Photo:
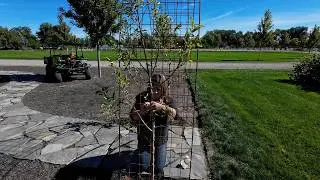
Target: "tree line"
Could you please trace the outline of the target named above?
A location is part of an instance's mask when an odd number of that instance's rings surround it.
[[[91,28],[87,28],[79,22],[78,26],[85,29],[89,36],[84,38],[80,38],[71,33],[71,29],[64,20],[64,17],[76,19],[77,18],[71,16],[75,14],[62,9],[59,9],[58,24],[54,25],[50,23],[42,23],[39,28],[39,30],[34,35],[29,27],[15,27],[10,29],[0,26],[0,49],[14,49],[18,50],[23,49],[35,49],[53,47],[57,48],[58,47],[63,48],[69,45],[77,44],[86,47],[97,47],[97,44],[111,44],[116,42],[112,35],[120,27],[114,26],[115,15],[106,14],[106,16],[112,16],[111,21],[104,25],[108,29],[103,33],[100,34],[94,30],[102,29],[93,24],[91,25],[94,21],[90,21],[95,17],[91,17],[84,19],[82,23]],[[302,26],[289,28],[290,29],[279,29],[273,30],[272,18],[272,14],[270,10],[267,10],[259,23],[255,32],[245,32],[233,30],[216,30],[208,31],[205,35],[201,37],[201,43],[203,48],[264,48],[285,49],[292,48],[302,50],[306,48],[310,50],[317,48],[320,48],[320,27],[316,25],[310,30],[306,27]],[[136,45],[138,46],[142,44],[142,37],[146,40],[147,39],[148,44],[145,44],[146,48],[153,48],[152,39],[154,34],[143,33],[143,36],[136,39]],[[76,3],[79,1],[70,1],[68,2],[80,7],[79,14],[89,11],[90,10],[87,6],[82,7]],[[183,44],[182,38],[175,34],[171,34],[167,36],[173,36],[176,43]],[[124,40],[122,43],[126,43]]]
[[[47,22],[41,24],[38,31],[33,35],[31,28],[23,26],[24,27],[15,27],[10,29],[5,27],[0,27],[0,49],[9,50],[36,49],[45,48],[64,48],[70,45],[76,45],[88,47],[94,47],[90,38],[88,37],[80,38],[75,35],[71,33],[71,27],[67,25],[68,24],[64,21],[64,17],[62,14],[58,16],[58,24],[55,25]]]
[[[290,48],[299,49],[303,49],[307,48],[310,50],[316,48],[320,48],[320,30],[319,26],[315,25],[313,29],[309,30],[308,27],[300,26],[287,29],[280,29],[272,30],[273,26],[272,21],[272,14],[270,10],[267,10],[258,25],[256,31],[252,32],[245,32],[233,30],[216,30],[208,31],[201,39],[203,47],[208,48],[263,48],[286,49]]]

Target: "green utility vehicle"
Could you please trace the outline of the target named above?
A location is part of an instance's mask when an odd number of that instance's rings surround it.
[[[77,56],[77,50],[76,53],[72,53],[69,55],[52,55],[50,49],[50,56],[44,58],[44,64],[46,64],[46,81],[51,82],[59,82],[68,81],[72,75],[79,74],[83,74],[87,80],[91,79],[91,75],[90,64],[87,63],[88,59],[87,59],[83,57],[83,52],[81,57]]]

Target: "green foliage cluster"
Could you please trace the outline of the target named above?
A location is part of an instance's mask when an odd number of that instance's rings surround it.
[[[39,48],[39,44],[37,40],[36,36],[33,35],[31,29],[28,27],[17,27],[10,29],[0,27],[0,49],[25,49],[30,48],[34,49]]]
[[[67,0],[71,8],[69,10],[65,10],[61,7],[60,11],[65,17],[70,18],[75,25],[80,28],[83,28],[93,42],[97,49],[97,56],[99,76],[101,78],[100,55],[100,47],[103,40],[107,38],[109,40],[108,42],[112,43],[111,40],[113,41],[112,34],[118,31],[120,25],[116,21],[122,8],[120,3],[116,0],[94,0],[96,1],[88,0]]]
[[[291,74],[290,73],[290,78],[294,81],[300,84],[305,85],[320,85],[320,55],[316,54],[306,59],[295,65],[293,70]]]
[[[89,35],[93,42],[99,43],[99,41],[103,39],[106,35],[109,35],[109,33],[116,32],[117,28],[114,24],[117,17],[118,17],[119,5],[116,0],[94,0],[96,1],[88,0],[67,0],[71,8],[67,10],[61,9],[59,10],[63,15],[72,20],[73,24],[80,28],[83,28],[88,35]]]
[[[45,23],[41,24],[38,32],[36,33],[43,48],[48,48],[53,47],[57,48],[70,43],[71,45],[71,42],[77,40],[77,38],[70,33],[70,29],[72,28],[68,27],[65,23],[62,23],[58,25],[53,25],[49,23]]]

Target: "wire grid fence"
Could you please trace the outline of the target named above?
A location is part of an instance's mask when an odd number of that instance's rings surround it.
[[[127,169],[126,174],[137,179],[154,179],[156,174],[156,161],[155,143],[160,138],[168,139],[165,144],[166,153],[166,159],[164,171],[165,178],[174,179],[205,179],[193,171],[193,166],[197,166],[198,161],[194,158],[194,154],[203,155],[201,152],[200,136],[199,132],[194,130],[198,128],[197,113],[193,99],[192,91],[189,83],[188,74],[192,73],[197,74],[197,66],[193,69],[188,68],[188,63],[181,54],[181,47],[183,46],[185,35],[192,25],[191,23],[200,24],[200,0],[158,0],[158,7],[156,8],[150,3],[150,0],[143,0],[138,8],[133,8],[131,16],[126,18],[127,22],[127,26],[124,31],[120,33],[119,38],[121,45],[120,50],[123,54],[135,59],[136,63],[124,62],[119,59],[118,67],[128,79],[129,83],[128,87],[119,86],[118,92],[119,100],[118,106],[119,132],[119,138],[112,148],[117,149],[120,156],[129,152],[130,156]],[[168,91],[168,95],[172,100],[171,106],[176,109],[178,115],[175,120],[169,120],[166,126],[168,133],[162,137],[155,135],[155,129],[159,128],[153,120],[147,122],[141,121],[137,123],[132,123],[132,119],[128,119],[132,108],[136,100],[138,94],[145,92],[152,85],[151,80],[151,75],[160,73],[164,75],[169,86]],[[142,168],[141,156],[143,153],[138,144],[138,134],[142,134],[139,127],[148,126],[152,131],[143,134],[151,139],[150,146],[147,151],[150,156],[150,166],[147,170]],[[157,9],[160,11],[158,17],[162,17],[166,24],[159,24],[153,12]],[[198,51],[192,51],[191,56],[196,65],[198,61]],[[128,4],[135,4],[136,1],[127,1]],[[196,77],[191,84],[196,86]],[[162,27],[168,25],[168,27]]]

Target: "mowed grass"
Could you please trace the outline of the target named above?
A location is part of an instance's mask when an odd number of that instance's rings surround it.
[[[320,179],[320,92],[304,91],[298,86],[283,82],[283,80],[288,80],[288,72],[258,71],[233,71],[203,71],[199,72],[197,88],[198,86],[197,95],[200,107],[200,113],[202,117],[204,136],[209,148],[211,175],[217,179]]]
[[[206,52],[199,52],[199,60],[200,62],[221,61],[257,61],[278,62],[284,62],[301,60],[303,58],[309,55],[309,54],[298,52],[252,52],[247,52],[239,51],[241,52],[231,51],[226,51],[208,52],[204,51]],[[196,59],[196,54],[193,54],[193,59]]]
[[[310,54],[298,52],[254,52],[220,51],[211,52],[207,51],[200,51],[198,57],[200,62],[206,62],[229,61],[255,61],[278,62],[284,62],[300,60]],[[49,50],[28,50],[22,51],[4,50],[0,50],[0,59],[42,59],[46,56],[49,56]],[[109,51],[101,51],[101,59],[104,60],[108,59],[115,60],[117,59],[117,53],[111,50]],[[96,60],[96,51],[84,51],[84,56],[90,60]],[[197,59],[197,55],[194,51],[192,54],[192,59],[195,60]],[[55,51],[55,54],[66,54],[66,51]],[[143,53],[139,53],[139,57],[143,57]]]

